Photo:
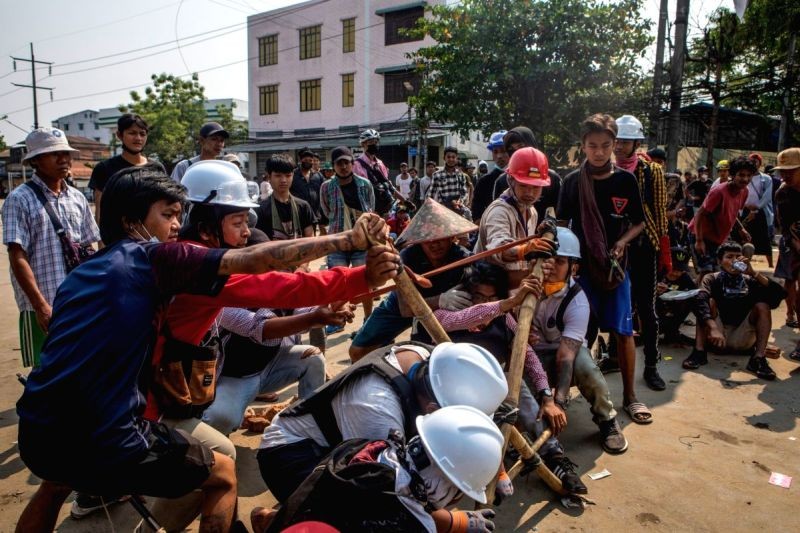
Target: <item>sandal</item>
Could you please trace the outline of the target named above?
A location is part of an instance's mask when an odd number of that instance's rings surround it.
[[[790,353],[788,357],[794,361],[796,361],[800,362],[800,347],[797,347]]]
[[[642,402],[633,402],[623,406],[625,411],[626,411],[634,423],[641,424],[643,425],[652,423],[653,419],[652,413],[649,410]]]
[[[265,393],[259,394],[255,397],[255,400],[260,401],[271,403],[277,402],[279,398],[279,394],[272,392]]]
[[[787,327],[794,328],[798,328],[800,327],[800,323],[797,319],[793,318],[791,318],[791,319],[787,317],[785,324]]]

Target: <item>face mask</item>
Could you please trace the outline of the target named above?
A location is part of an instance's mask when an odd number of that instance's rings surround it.
[[[308,162],[301,162],[301,168],[304,170],[308,170],[312,168],[312,163]]]
[[[160,243],[161,241],[156,237],[151,235],[148,230],[143,226],[145,225],[140,225],[143,231],[148,235],[146,239],[137,229],[132,226],[128,229],[137,239],[141,241],[145,241],[153,243]]]
[[[365,150],[368,154],[373,155],[377,154],[378,150],[378,146],[375,144],[371,144],[366,146]]]
[[[545,282],[543,287],[545,296],[550,296],[562,290],[566,285],[566,281],[561,281],[557,282]]]

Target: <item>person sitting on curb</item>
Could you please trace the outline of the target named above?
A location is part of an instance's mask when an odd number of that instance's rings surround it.
[[[533,348],[554,384],[553,401],[565,411],[570,399],[570,387],[574,383],[589,404],[594,419],[600,430],[602,448],[608,453],[621,454],[627,450],[628,444],[618,423],[606,380],[594,361],[587,347],[585,338],[591,312],[589,303],[579,284],[573,279],[580,260],[580,242],[570,229],[558,227],[558,248],[552,269],[544,279],[544,297],[539,302],[534,315],[534,332],[538,339]]]
[[[687,248],[679,246],[673,246],[671,251],[672,259],[672,269],[661,277],[656,287],[659,297],[656,301],[656,309],[660,322],[665,344],[673,344],[694,345],[694,340],[680,332],[680,328],[695,306],[693,298],[681,299],[664,299],[660,296],[672,291],[688,292],[697,289],[696,283],[690,275],[688,262],[691,256]]]
[[[285,502],[324,456],[344,440],[355,438],[378,439],[386,437],[391,430],[401,430],[402,438],[411,439],[416,433],[414,422],[416,416],[450,405],[469,405],[491,415],[506,397],[508,388],[502,369],[494,356],[479,346],[463,343],[443,343],[434,348],[419,344],[399,343],[373,351],[317,390],[312,396],[291,405],[278,414],[264,431],[257,456],[260,472],[268,488],[279,502]]]
[[[718,350],[753,351],[746,368],[762,379],[774,380],[776,376],[766,359],[767,344],[772,324],[771,309],[776,309],[785,296],[785,292],[780,285],[763,274],[755,272],[749,258],[742,256],[742,246],[734,242],[725,242],[717,249],[717,257],[721,270],[703,278],[696,300],[695,313],[697,317],[695,348],[683,363],[683,368],[693,370],[708,363],[706,348],[710,345]]]

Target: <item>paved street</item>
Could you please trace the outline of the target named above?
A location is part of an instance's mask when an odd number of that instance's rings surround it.
[[[651,393],[639,379],[640,398],[654,410],[655,422],[650,426],[637,426],[620,414],[631,449],[620,457],[602,453],[586,402],[576,397],[568,410],[569,424],[562,441],[577,464],[595,505],[583,510],[565,509],[534,475],[515,481],[516,495],[498,508],[498,531],[726,531],[800,531],[800,515],[796,512],[800,471],[798,419],[800,415],[800,371],[797,364],[785,358],[772,362],[779,379],[768,384],[743,371],[747,359],[742,356],[710,356],[710,364],[698,372],[684,372],[679,365],[689,350],[665,347],[662,375],[668,382],[667,392]],[[14,404],[21,391],[14,374],[21,371],[17,326],[17,313],[9,280],[7,251],[0,249],[0,307],[6,310],[0,318],[0,533],[11,531],[38,482],[21,463],[16,446],[17,430]],[[260,479],[254,455],[259,436],[238,432],[232,437],[238,448],[240,511],[245,518],[254,506],[274,504]],[[57,530],[67,532],[131,531],[139,519],[127,504],[110,510],[111,526],[103,513],[77,522],[68,517],[69,505],[64,505]],[[331,372],[343,369],[351,327],[331,339],[328,359]],[[786,351],[798,334],[785,327],[776,328],[774,341]],[[788,490],[768,484],[771,471],[795,477],[794,485]],[[621,386],[619,373],[608,376],[615,404],[621,401]],[[612,476],[593,482],[586,474],[608,469]],[[782,327],[785,309],[774,311],[774,322]],[[50,446],[56,446],[70,435],[54,434]],[[284,391],[282,398],[292,395],[293,389]]]

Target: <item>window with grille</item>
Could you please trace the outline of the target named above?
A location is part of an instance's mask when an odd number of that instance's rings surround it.
[[[300,60],[303,60],[311,58],[320,57],[321,53],[321,25],[320,25],[299,29]]]
[[[299,81],[300,89],[300,111],[302,112],[306,111],[321,110],[321,79],[316,79],[312,80]]]
[[[261,86],[259,89],[260,102],[259,109],[260,115],[278,114],[278,84],[273,85]]]
[[[343,40],[343,53],[355,52],[355,18],[350,18],[342,20],[343,28],[342,32]]]
[[[342,107],[354,107],[354,73],[350,73],[348,74],[342,74]]]
[[[424,17],[424,10],[422,6],[413,8],[384,14],[385,20],[385,45],[390,45],[420,40],[423,38],[405,35],[404,29],[410,29],[414,27],[418,19]]]
[[[278,52],[277,48],[278,44],[277,40],[279,35],[275,34],[267,36],[258,39],[259,47],[259,66],[261,67],[270,65],[274,65],[278,63]]]
[[[421,77],[419,73],[413,70],[384,74],[384,103],[393,103],[406,102],[408,97],[416,94],[419,90],[421,81]],[[405,86],[405,82],[411,83],[413,91],[408,91]]]

